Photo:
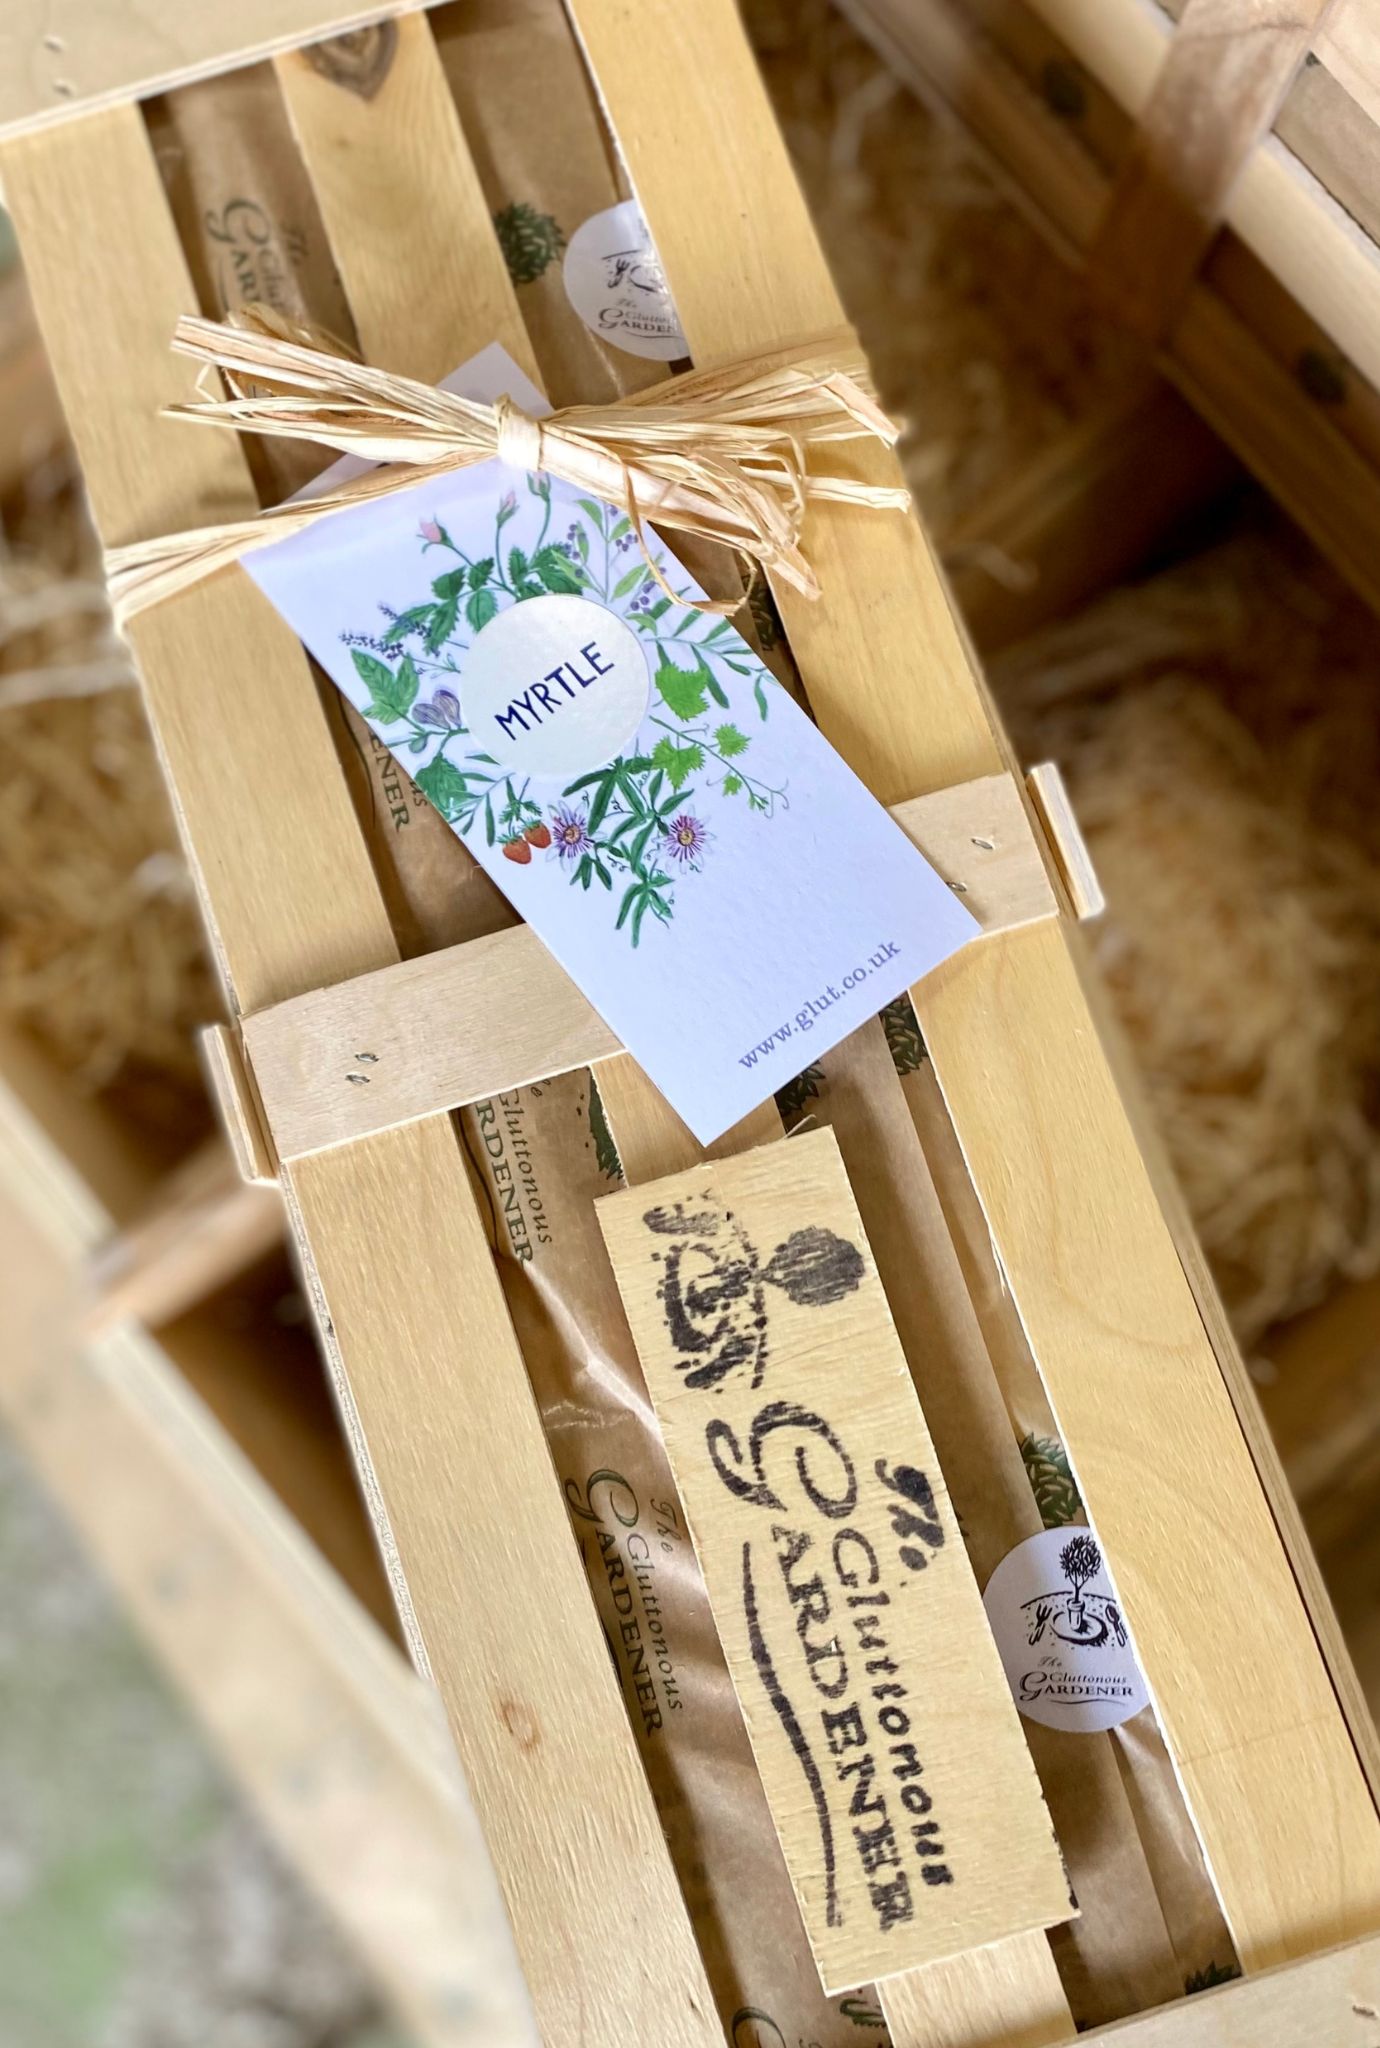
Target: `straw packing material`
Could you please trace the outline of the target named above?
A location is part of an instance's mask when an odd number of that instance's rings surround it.
[[[49,478],[13,525],[15,540],[0,544],[0,737],[7,768],[0,789],[0,1014],[34,1032],[83,1089],[124,1092],[140,1119],[174,1133],[201,1098],[191,1031],[218,1011],[195,904],[131,669],[111,627],[95,543],[70,485],[54,488]]]

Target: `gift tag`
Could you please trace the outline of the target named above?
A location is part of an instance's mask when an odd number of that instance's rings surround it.
[[[625,514],[545,475],[528,475],[495,461],[353,508],[246,558],[247,570],[557,958],[702,1143],[709,1142],[939,963],[977,931],[974,920],[724,617],[695,609],[700,587],[651,535],[659,583]],[[447,382],[478,400],[509,396],[534,414],[546,407],[511,359],[495,346]]]

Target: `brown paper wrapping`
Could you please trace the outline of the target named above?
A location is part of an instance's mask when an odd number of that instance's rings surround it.
[[[1099,1881],[1098,1894],[1074,1881],[1085,1915],[1081,1927],[1062,1930],[1055,1949],[1084,1947],[1100,1916],[1092,1901],[1105,1892],[1112,1913],[1127,1871],[1122,1814],[1129,1816],[1140,1853],[1140,1869],[1152,1877],[1175,1981],[1153,1998],[1145,1994],[1152,1961],[1162,1978],[1164,1954],[1152,1955],[1149,1924],[1131,1918],[1119,1942],[1114,1920],[1109,1922],[1106,1966],[1094,1970],[1085,1997],[1099,1996],[1117,1962],[1142,1981],[1139,2004],[1149,2004],[1217,1983],[1239,1973],[1234,1948],[1153,1710],[1148,1709],[1104,1736],[1072,1736],[1026,1724],[1043,1778],[1044,1764],[1033,1736],[1046,1733],[1078,1755],[1102,1746],[1117,1762],[1123,1787],[1116,1844],[1102,1824],[1091,1829],[1090,1864]],[[1044,1387],[995,1261],[986,1225],[932,1068],[923,1057],[904,1081],[905,1094],[930,1160],[946,1219],[993,1364],[1013,1443],[1024,1446],[1026,1469],[1039,1480],[1069,1470]],[[1044,1523],[1087,1524],[1070,1478],[1045,1490]],[[1064,1817],[1051,1796],[1057,1830],[1074,1867]],[[1116,1881],[1104,1886],[1101,1880],[1114,1871]]]
[[[883,2040],[874,1994],[826,2000],[813,1968],[594,1215],[593,1200],[619,1182],[618,1159],[588,1074],[579,1073],[473,1106],[460,1120],[508,1297],[596,1601],[733,2048],[840,2047]],[[965,1239],[937,1093],[924,1066],[905,1078],[910,1120],[881,1023],[859,1032],[798,1083],[791,1112],[835,1127],[980,1579],[1041,1520],[1014,1431],[1048,1431],[1033,1363],[1012,1345],[995,1278]],[[432,15],[443,60],[505,246],[545,385],[553,403],[595,402],[656,381],[664,367],[615,351],[586,328],[564,297],[559,255],[575,226],[625,195],[560,0],[469,0]],[[1074,1737],[1026,1724],[1083,1916],[1055,1937],[1055,1950],[1078,2023],[1092,2025],[1178,1994],[1184,1978],[1229,1966],[1231,1950],[1152,1716],[1108,1737]],[[205,311],[216,314],[257,296],[351,339],[350,318],[270,67],[187,88],[152,109],[151,128]],[[352,710],[328,684],[324,694],[404,950],[428,950],[513,923],[511,908]],[[322,465],[309,450],[268,443],[256,457],[264,502],[286,494]],[[790,688],[799,689],[769,603],[758,598],[752,636]],[[717,591],[731,570],[695,557],[693,572]]]

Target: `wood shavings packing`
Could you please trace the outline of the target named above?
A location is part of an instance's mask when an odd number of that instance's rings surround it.
[[[41,1039],[47,1051],[87,1091],[108,1093],[154,1134],[186,1135],[185,1120],[204,1126],[192,1031],[219,1011],[193,896],[130,665],[111,628],[93,541],[73,489],[49,478],[36,480],[0,551],[0,733],[7,767],[0,788],[0,1012]]]

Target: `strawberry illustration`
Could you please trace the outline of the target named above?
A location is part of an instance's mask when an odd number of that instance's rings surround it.
[[[525,837],[531,846],[544,850],[551,845],[552,837],[549,827],[543,822],[538,821],[526,828]]]
[[[529,864],[531,859],[531,848],[523,837],[516,837],[504,843],[502,851],[505,857],[518,864]]]

